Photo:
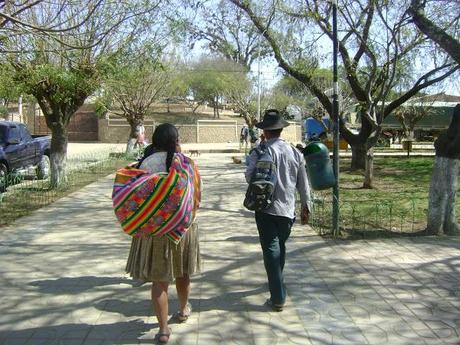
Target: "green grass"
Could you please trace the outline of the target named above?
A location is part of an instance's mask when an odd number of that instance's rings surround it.
[[[428,196],[434,158],[382,158],[376,157],[374,161],[374,189],[363,189],[363,171],[348,171],[349,161],[342,161],[340,176],[340,225],[343,235],[347,237],[399,236],[413,234],[424,230],[426,223]],[[315,212],[313,222],[314,226],[323,234],[330,233],[331,226],[332,190],[315,192]],[[457,197],[456,210],[460,222],[460,202]]]

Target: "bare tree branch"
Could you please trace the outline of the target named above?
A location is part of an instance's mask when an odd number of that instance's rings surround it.
[[[439,27],[425,16],[424,9],[425,5],[425,1],[419,0],[412,0],[408,11],[412,16],[414,22],[419,29],[421,31],[432,40],[435,42],[444,50],[455,60],[457,64],[460,64],[460,41],[457,39],[449,35],[446,31]]]

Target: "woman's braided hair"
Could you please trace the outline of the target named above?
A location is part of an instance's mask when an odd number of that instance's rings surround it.
[[[175,126],[168,123],[164,123],[156,127],[152,137],[152,143],[145,148],[144,155],[138,163],[136,168],[139,168],[144,160],[156,152],[163,151],[167,151],[166,166],[167,171],[169,171],[174,155],[176,151],[176,147],[178,140],[178,132]]]

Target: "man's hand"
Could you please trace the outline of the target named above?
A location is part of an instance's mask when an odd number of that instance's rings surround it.
[[[310,212],[309,211],[307,206],[304,206],[301,211],[301,224],[304,225],[308,223],[309,217]]]

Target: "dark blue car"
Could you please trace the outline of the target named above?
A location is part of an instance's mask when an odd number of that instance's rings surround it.
[[[42,136],[32,135],[24,124],[16,122],[4,121],[0,121],[0,192],[5,191],[8,183],[8,177],[17,172],[24,171],[31,167],[36,167],[36,174],[38,179],[44,179],[48,177],[50,164],[50,150],[51,140],[50,136]]]

